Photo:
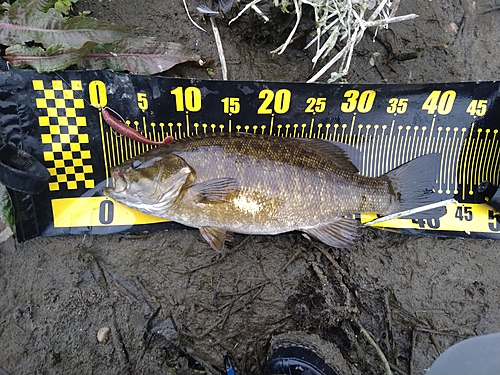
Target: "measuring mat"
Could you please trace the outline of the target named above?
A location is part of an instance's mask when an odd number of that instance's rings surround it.
[[[0,71],[0,126],[3,142],[12,144],[32,155],[48,169],[50,176],[47,189],[35,196],[10,190],[15,210],[17,235],[20,241],[40,235],[95,234],[126,233],[175,228],[176,224],[140,213],[102,196],[102,190],[109,182],[111,168],[156,146],[142,144],[120,135],[110,128],[97,108],[108,107],[120,114],[128,125],[156,143],[170,135],[177,139],[216,132],[244,132],[285,137],[320,138],[346,144],[360,151],[354,161],[361,174],[372,177],[379,176],[421,155],[438,152],[442,156],[440,166],[429,166],[429,171],[438,169],[436,192],[446,199],[454,196],[458,203],[449,203],[446,216],[415,219],[394,219],[373,226],[405,233],[500,239],[500,214],[485,204],[475,202],[476,188],[483,180],[498,186],[500,174],[500,82],[401,85],[344,85],[200,80],[141,76],[104,71],[68,71],[46,74],[25,70]],[[356,217],[364,223],[374,220],[377,215],[363,214]]]

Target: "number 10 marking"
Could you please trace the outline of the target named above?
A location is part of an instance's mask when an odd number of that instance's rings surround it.
[[[176,110],[180,112],[186,111],[196,112],[201,109],[202,101],[202,97],[200,89],[196,87],[188,87],[184,89],[183,87],[178,87],[175,89],[171,90],[171,94],[173,94],[175,98]]]

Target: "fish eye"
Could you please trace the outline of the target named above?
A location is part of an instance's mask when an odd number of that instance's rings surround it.
[[[132,168],[135,169],[139,168],[143,163],[142,162],[138,160],[134,160],[132,163]]]

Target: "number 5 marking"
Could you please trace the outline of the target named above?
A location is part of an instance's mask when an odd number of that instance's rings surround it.
[[[138,93],[137,95],[138,103],[138,107],[143,111],[147,110],[148,108],[148,104],[147,95],[144,93]]]

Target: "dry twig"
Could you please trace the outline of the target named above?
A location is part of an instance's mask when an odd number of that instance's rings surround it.
[[[383,364],[386,374],[387,375],[392,375],[392,371],[390,365],[385,356],[383,352],[367,330],[366,330],[356,318],[353,319],[353,320],[359,328],[364,337],[366,338],[369,343],[373,346],[381,360]]]
[[[192,18],[189,12],[187,5],[186,0],[183,0],[183,4],[188,18],[193,25],[202,31],[207,32],[204,28],[198,25]]]
[[[226,62],[219,31],[214,17],[210,17],[210,20],[212,27],[216,43],[220,61],[221,65],[223,81],[228,79],[228,74]]]
[[[285,12],[289,12],[287,8],[291,5],[296,16],[296,21],[285,42],[271,53],[282,54],[293,41],[294,37],[302,18],[304,5],[311,6],[314,11],[316,27],[316,35],[304,49],[308,49],[314,45],[316,51],[312,60],[314,64],[327,59],[334,48],[340,45],[340,51],[333,56],[308,82],[315,82],[337,63],[339,64],[337,70],[331,74],[329,82],[337,81],[347,74],[350,66],[355,45],[359,43],[363,36],[366,29],[373,27],[377,29],[381,27],[387,27],[388,24],[412,19],[417,17],[416,13],[398,17],[394,16],[399,6],[400,0],[295,0],[274,0],[274,5],[281,8]],[[245,12],[252,9],[264,17],[255,5],[261,0],[253,0],[238,13],[229,23],[230,24],[240,17]]]

